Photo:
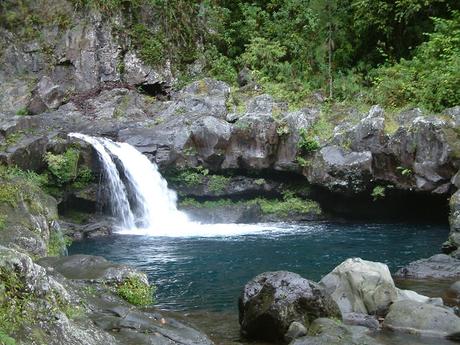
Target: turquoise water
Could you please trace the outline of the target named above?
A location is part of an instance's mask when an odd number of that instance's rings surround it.
[[[129,235],[116,235],[109,237],[76,242],[69,248],[69,254],[86,254],[99,255],[116,262],[132,265],[147,273],[151,281],[157,285],[157,303],[160,308],[172,310],[196,310],[227,311],[236,310],[238,297],[242,288],[246,282],[259,273],[276,270],[288,270],[298,273],[307,278],[317,281],[345,259],[351,257],[359,257],[388,264],[392,272],[411,261],[438,253],[442,242],[447,238],[449,228],[445,225],[324,223],[308,223],[308,225],[292,224],[259,225],[249,231],[243,231],[238,235],[219,236],[217,228],[215,233],[206,232],[206,237],[195,236],[183,237],[164,237]],[[243,227],[235,224],[235,229]]]

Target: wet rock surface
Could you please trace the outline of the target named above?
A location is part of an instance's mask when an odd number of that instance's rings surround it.
[[[119,297],[116,292],[116,285],[136,276],[143,284],[148,284],[146,275],[126,266],[114,264],[100,257],[85,256],[81,255],[76,256],[44,258],[35,263],[25,254],[0,246],[0,272],[2,276],[2,287],[6,292],[6,299],[0,300],[0,306],[7,317],[14,317],[15,313],[26,312],[26,310],[16,310],[13,305],[17,308],[26,308],[19,302],[27,297],[27,318],[19,318],[13,330],[6,330],[23,344],[35,344],[38,340],[48,344],[125,344],[188,344],[199,345],[212,343],[204,334],[184,324],[162,314],[153,308],[143,309],[136,308]]]
[[[420,335],[436,337],[445,337],[458,340],[460,329],[460,318],[450,309],[446,307],[411,301],[400,301],[393,304],[390,308],[389,312],[384,321],[383,327],[399,331],[407,332]]]
[[[307,336],[298,338],[290,343],[290,345],[378,345],[383,343],[371,337],[367,328],[356,326],[348,326],[341,323],[336,320],[325,318],[319,318],[314,321],[310,328]]]
[[[460,276],[460,260],[456,259],[444,254],[438,254],[426,259],[417,260],[402,268],[396,272],[395,276],[400,278],[413,279],[429,279],[452,280],[457,280]]]
[[[292,322],[298,322],[306,327],[318,317],[335,317],[340,318],[340,312],[334,301],[328,296],[324,292],[318,284],[303,278],[294,273],[282,271],[263,273],[246,284],[239,300],[239,320],[243,334],[249,338],[262,339],[274,341],[282,339],[291,326]]]

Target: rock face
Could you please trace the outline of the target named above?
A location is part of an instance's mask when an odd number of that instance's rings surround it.
[[[100,330],[88,319],[75,322],[70,314],[71,310],[78,312],[80,307],[73,305],[71,296],[61,283],[46,274],[45,269],[33,263],[31,258],[14,250],[0,247],[0,270],[2,277],[1,285],[6,297],[0,303],[2,310],[2,314],[14,322],[9,329],[2,330],[25,344],[33,344],[39,341],[52,345],[56,345],[64,343],[74,345],[83,343],[91,345],[114,344],[119,344],[112,336]],[[16,320],[21,313],[28,316]],[[27,301],[26,305],[20,304],[23,300]]]
[[[370,151],[356,152],[345,152],[345,150],[337,146],[325,146],[314,156],[313,163],[307,170],[307,177],[311,183],[323,186],[332,191],[349,193],[356,193],[361,192],[366,189],[372,177],[372,155]]]
[[[141,311],[125,301],[115,293],[117,285],[134,277],[147,284],[146,275],[124,265],[113,264],[100,257],[78,256],[47,258],[42,259],[35,265],[30,257],[17,251],[0,246],[0,270],[2,297],[0,301],[0,309],[2,313],[2,331],[22,344],[46,343],[52,345],[68,344],[73,345],[85,344],[92,345],[115,344],[113,345],[130,344],[148,345],[153,344],[212,345],[211,341],[202,333],[182,323],[164,316],[152,307]]]
[[[330,299],[317,284],[301,277],[297,274],[284,271],[262,273],[246,284],[239,300],[239,320],[243,334],[250,338],[270,340],[278,340],[282,339],[292,323],[297,321],[307,327],[315,319],[319,317],[335,317],[340,318],[340,312],[334,301]]]
[[[393,304],[390,308],[389,312],[384,321],[383,326],[390,329],[400,331],[427,336],[440,337],[453,337],[458,339],[460,331],[460,318],[449,308],[411,301],[400,301]]]
[[[431,279],[452,280],[459,279],[460,275],[460,260],[456,259],[444,254],[438,254],[427,259],[423,259],[415,261],[397,271],[395,275],[396,277],[408,279]]]
[[[454,253],[453,255],[458,258],[460,258],[460,254],[458,250],[460,246],[460,190],[453,194],[450,200],[450,214],[449,218],[450,228],[450,232],[448,240],[443,245],[443,251],[447,253]],[[456,179],[453,180],[456,181]]]
[[[0,178],[2,185],[2,192],[0,198],[0,211],[2,223],[0,233],[0,242],[2,245],[24,251],[35,256],[46,256],[50,242],[52,240],[55,244],[61,235],[57,218],[57,204],[55,199],[47,195],[39,188],[24,177],[19,176],[15,176],[11,170],[2,170],[3,174]],[[63,245],[63,243],[56,243],[59,245]],[[52,253],[55,255],[60,253]]]
[[[101,257],[85,255],[74,255],[76,256],[40,259],[39,264],[45,267],[53,275],[59,276],[68,290],[78,298],[84,300],[87,306],[87,316],[101,332],[114,339],[113,344],[160,344],[213,345],[207,336],[192,328],[171,318],[164,316],[153,307],[145,308],[141,311],[135,308],[111,292],[107,287],[114,286],[130,278],[138,278],[143,284],[148,284],[146,275],[128,266],[116,264],[110,262]]]
[[[354,313],[385,316],[391,304],[398,300],[414,300],[424,302],[428,302],[429,298],[418,294],[412,291],[399,290],[395,285],[388,268],[385,264],[363,260],[359,258],[352,258],[345,261],[338,266],[321,280],[320,284],[324,287],[326,292],[336,301],[345,319],[350,313]]]

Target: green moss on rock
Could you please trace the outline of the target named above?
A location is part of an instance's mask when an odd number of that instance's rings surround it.
[[[118,295],[128,302],[134,305],[141,306],[145,306],[154,304],[154,299],[153,295],[155,291],[155,286],[150,286],[139,279],[138,277],[133,276],[126,279],[116,287],[116,291]]]

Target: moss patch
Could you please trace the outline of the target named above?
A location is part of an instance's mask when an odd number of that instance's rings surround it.
[[[221,192],[225,190],[229,183],[230,179],[231,178],[220,175],[211,175],[210,177],[209,175],[208,186],[209,190],[213,192]]]
[[[294,213],[311,213],[319,215],[322,213],[321,209],[318,203],[312,200],[298,198],[291,195],[288,197],[286,197],[282,200],[256,199],[261,208],[264,214],[272,214],[278,216],[287,216]]]
[[[144,283],[137,277],[130,277],[126,279],[116,287],[116,291],[119,296],[128,302],[134,305],[141,306],[145,306],[154,304],[154,299],[153,295],[155,291],[155,286],[150,286]]]

